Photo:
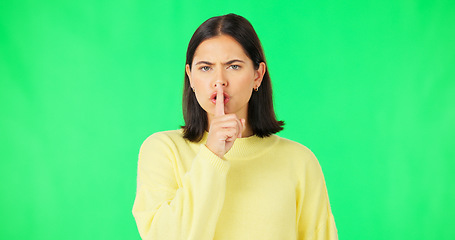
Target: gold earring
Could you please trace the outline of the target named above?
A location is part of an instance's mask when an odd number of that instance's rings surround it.
[[[195,88],[193,86],[192,88],[193,92],[195,92]]]
[[[256,91],[257,93],[259,86],[255,88],[254,87],[254,91]]]

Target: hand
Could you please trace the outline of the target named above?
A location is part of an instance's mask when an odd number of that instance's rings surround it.
[[[240,138],[242,133],[245,128],[245,119],[238,119],[235,114],[225,114],[224,109],[224,96],[223,89],[219,84],[216,86],[217,92],[215,111],[215,115],[211,121],[206,145],[210,150],[221,158],[230,150],[234,142],[238,138]]]

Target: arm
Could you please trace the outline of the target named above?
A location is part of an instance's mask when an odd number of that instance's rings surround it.
[[[153,135],[145,141],[140,150],[138,166],[138,184],[137,193],[133,209],[133,214],[136,220],[140,235],[144,239],[170,240],[177,239],[213,239],[215,229],[219,214],[223,206],[226,184],[226,177],[229,167],[229,162],[223,160],[214,154],[203,145],[193,160],[191,168],[182,178],[180,186],[176,179],[175,158],[176,151],[175,146],[170,139]]]
[[[316,158],[312,152],[309,150],[305,154],[305,158],[307,158],[304,168],[304,173],[299,188],[297,211],[298,211],[298,239],[313,240],[334,240],[338,239],[337,231],[331,210],[326,187],[322,171]]]

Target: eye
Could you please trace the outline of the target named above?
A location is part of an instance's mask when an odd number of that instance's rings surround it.
[[[238,65],[230,65],[230,68],[234,70],[239,70],[241,67]]]
[[[211,68],[208,66],[203,66],[199,69],[202,70],[204,72],[206,72],[210,70]]]

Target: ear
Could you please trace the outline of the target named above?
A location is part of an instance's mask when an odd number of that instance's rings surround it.
[[[264,62],[261,62],[257,70],[255,70],[254,83],[254,87],[256,88],[260,86],[262,82],[264,74],[265,74],[266,70],[266,66]]]
[[[190,82],[191,87],[193,87],[192,83],[191,72],[189,64],[186,64],[185,70],[187,75]]]

